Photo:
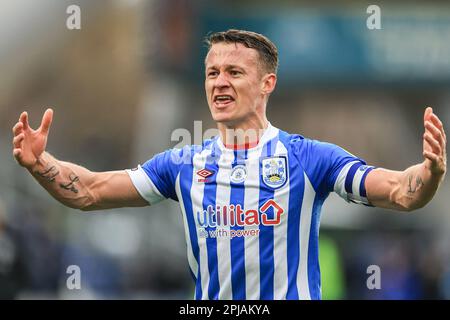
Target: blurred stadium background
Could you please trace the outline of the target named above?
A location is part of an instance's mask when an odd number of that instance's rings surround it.
[[[273,124],[286,130],[340,145],[376,166],[399,170],[421,161],[422,116],[425,106],[431,105],[448,127],[450,119],[450,6],[447,1],[207,1],[169,0],[134,1],[0,0],[0,298],[31,299],[192,299],[193,283],[188,270],[182,221],[176,202],[166,201],[153,207],[84,213],[64,207],[51,198],[11,157],[11,128],[22,110],[28,110],[32,126],[37,126],[46,107],[53,106],[55,115],[47,149],[58,158],[77,163],[96,171],[131,168],[176,143],[169,138],[175,128],[193,129],[193,120],[202,120],[204,130],[214,127],[204,95],[202,62],[205,52],[202,40],[206,33],[236,27],[264,33],[278,45],[280,53],[279,84],[268,106],[269,118]],[[350,205],[332,194],[322,211],[320,252],[324,299],[450,299],[450,240],[449,185],[448,178],[431,204],[416,212],[408,214]],[[382,30],[368,30],[366,9],[372,3],[381,7]],[[66,7],[72,4],[81,6],[81,30],[68,30]],[[381,290],[367,290],[367,267],[374,264],[381,267]],[[81,290],[67,290],[68,265],[78,265],[81,269]]]

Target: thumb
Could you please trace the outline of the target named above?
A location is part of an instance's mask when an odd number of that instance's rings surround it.
[[[43,116],[40,128],[40,130],[42,133],[47,135],[52,122],[53,114],[53,110],[50,108],[48,108],[45,112]]]

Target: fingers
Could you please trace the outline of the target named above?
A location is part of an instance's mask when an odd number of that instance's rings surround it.
[[[430,131],[434,137],[434,138],[438,140],[441,144],[442,149],[445,149],[446,141],[447,141],[445,131],[443,125],[443,124],[437,115],[433,113],[433,111],[431,107],[427,107],[425,111],[424,118],[424,123],[426,130]]]
[[[430,117],[430,116],[433,112],[433,109],[431,107],[427,107],[425,110],[424,115],[424,122],[428,121]]]
[[[53,117],[53,110],[50,108],[48,108],[45,112],[43,116],[41,124],[40,129],[43,134],[48,134],[52,121]]]
[[[438,116],[434,114],[432,108],[428,107],[425,111],[424,116],[424,122],[425,132],[423,136],[424,142],[424,146],[423,155],[432,173],[441,175],[446,173],[446,135],[444,130],[442,121],[440,120]]]
[[[20,163],[22,154],[22,148],[21,144],[25,137],[25,136],[24,132],[23,134],[24,124],[28,124],[27,121],[27,116],[26,112],[23,112],[20,117],[18,122],[16,123],[12,129],[13,135],[13,155],[16,160]]]
[[[438,156],[435,154],[429,151],[424,151],[423,154],[424,157],[434,163],[437,163],[438,161]]]
[[[19,164],[21,163],[22,153],[22,148],[21,144],[24,139],[25,136],[24,133],[20,133],[20,134],[14,137],[13,140],[13,144],[14,148],[13,151],[13,155],[16,160]]]
[[[438,118],[436,114],[433,113],[430,118],[430,119],[433,123],[441,132],[445,142],[446,142],[446,135],[444,129],[443,124],[439,118]]]
[[[24,112],[20,115],[19,121],[23,123],[23,129],[26,130],[29,128],[28,117],[28,115],[26,111]]]
[[[21,133],[13,138],[13,142],[14,148],[19,148],[21,147],[21,143],[24,139],[25,137],[24,133]]]
[[[23,127],[23,123],[19,121],[20,122],[17,122],[14,126],[12,130],[14,136],[15,136],[22,132]]]
[[[445,140],[442,131],[439,130],[434,124],[429,121],[428,120],[425,124],[426,132],[431,134],[433,138],[437,140],[442,148],[444,148],[445,144]]]
[[[20,161],[20,160],[22,156],[22,150],[19,148],[15,148],[13,151],[13,156],[14,156],[16,160]]]
[[[443,128],[443,125],[439,118],[438,118],[436,114],[432,113],[430,116],[430,120],[433,122],[436,127],[440,129]]]
[[[13,151],[13,155],[16,157],[21,154],[21,149],[19,148],[14,148]]]
[[[424,139],[430,146],[434,154],[439,155],[443,154],[442,153],[442,148],[440,144],[431,134],[427,132],[427,133],[424,134]],[[427,151],[429,151],[428,149]]]

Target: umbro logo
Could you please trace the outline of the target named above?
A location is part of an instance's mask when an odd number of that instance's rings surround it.
[[[197,182],[204,182],[202,183],[209,182],[209,181],[210,180],[206,179],[215,173],[211,171],[206,169],[202,169],[196,172],[196,174],[202,178],[198,178]]]

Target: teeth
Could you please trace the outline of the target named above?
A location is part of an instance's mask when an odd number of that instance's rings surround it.
[[[216,96],[216,100],[230,100],[232,99],[231,96],[227,95],[222,95],[220,96]]]

